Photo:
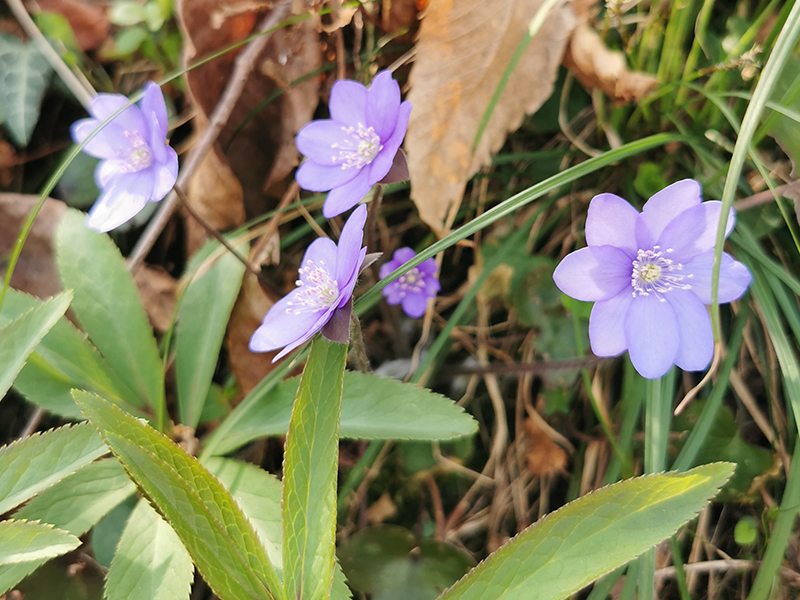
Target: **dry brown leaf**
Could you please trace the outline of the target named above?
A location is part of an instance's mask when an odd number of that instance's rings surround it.
[[[659,80],[653,75],[628,70],[624,53],[608,49],[597,32],[585,23],[581,23],[574,31],[564,58],[564,64],[573,72],[580,83],[586,88],[599,88],[617,103],[637,101],[657,86]]]
[[[529,417],[524,424],[527,446],[526,458],[529,473],[534,476],[550,475],[563,470],[567,461],[567,453],[552,440],[550,436]]]
[[[389,494],[385,492],[380,498],[367,508],[366,513],[366,517],[368,522],[373,525],[382,523],[388,519],[394,517],[397,513],[397,508]]]
[[[467,182],[502,145],[508,132],[518,128],[526,114],[534,112],[550,96],[565,46],[574,25],[574,16],[566,2],[556,6],[528,47],[509,80],[474,153],[472,148],[479,124],[506,68],[543,0],[431,0],[422,19],[415,63],[410,74],[411,91],[408,96],[413,106],[405,144],[411,177],[411,195],[423,220],[441,234],[446,215],[451,208],[460,204]]]
[[[67,19],[75,35],[76,40],[81,49],[85,51],[97,48],[109,37],[110,25],[105,8],[82,0],[36,0],[36,6],[42,11],[48,11],[61,14]]]
[[[135,272],[134,278],[141,298],[151,323],[156,331],[163,333],[171,326],[176,303],[177,281],[162,268],[144,265]]]
[[[62,289],[60,278],[53,259],[52,237],[67,208],[63,202],[48,198],[45,202],[34,223],[32,229],[23,249],[11,280],[11,286],[17,289],[42,298],[51,296]],[[1,193],[0,198],[0,255],[8,257],[16,242],[24,221],[38,201],[38,196],[7,193]]]

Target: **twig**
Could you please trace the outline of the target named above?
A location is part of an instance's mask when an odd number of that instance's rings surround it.
[[[532,362],[526,362],[511,364],[496,364],[468,366],[457,366],[443,369],[442,373],[448,375],[462,375],[485,374],[505,375],[516,374],[539,374],[562,370],[586,368],[601,363],[603,359],[595,356],[589,356],[585,358]]]
[[[42,407],[38,407],[31,416],[28,421],[25,427],[19,437],[20,440],[27,438],[35,432],[41,420],[45,416],[45,411]]]
[[[291,4],[289,0],[284,0],[274,8],[259,27],[259,33],[265,33],[250,42],[236,58],[233,72],[223,95],[211,116],[207,126],[190,152],[187,160],[181,170],[175,188],[185,188],[187,184],[216,140],[231,114],[255,65],[256,60],[271,37],[267,32],[277,26],[284,18],[288,12]],[[178,202],[178,195],[174,189],[161,204],[159,210],[137,243],[128,260],[128,266],[131,272],[136,272],[175,210]]]
[[[771,190],[764,191],[735,202],[733,206],[736,211],[743,211],[774,200],[776,195],[787,196],[784,192],[791,191],[800,191],[800,180],[797,180],[775,188],[774,192]]]

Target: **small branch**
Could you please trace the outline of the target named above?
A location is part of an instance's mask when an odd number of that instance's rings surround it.
[[[773,201],[776,195],[787,197],[786,191],[800,191],[800,179],[775,188],[774,195],[772,190],[766,190],[735,202],[733,206],[736,211],[741,211],[749,209],[759,205]]]
[[[254,68],[256,60],[269,40],[270,35],[264,34],[250,42],[236,58],[234,69],[224,93],[211,116],[207,126],[190,152],[187,160],[180,172],[175,189],[185,187],[218,137],[231,114],[244,89],[246,82]],[[178,193],[174,190],[161,203],[159,210],[139,240],[128,260],[128,267],[131,272],[136,272],[175,210],[178,202]],[[291,1],[284,0],[274,8],[261,24],[258,32],[263,33],[275,28],[284,18],[289,10]]]
[[[28,421],[24,429],[18,438],[21,440],[26,438],[33,434],[37,429],[40,422],[45,415],[45,411],[42,407],[38,407],[31,416]]]

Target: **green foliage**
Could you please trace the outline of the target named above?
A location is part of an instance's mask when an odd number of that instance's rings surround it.
[[[739,520],[734,528],[734,538],[737,544],[741,546],[751,546],[758,540],[758,523],[753,517],[746,517]]]
[[[67,426],[25,438],[0,449],[0,463],[4,467],[0,472],[0,515],[6,512],[91,462],[108,451],[105,445],[89,424],[80,424],[73,426]]]
[[[329,596],[335,565],[336,491],[338,459],[339,421],[343,391],[343,377],[348,345],[331,342],[319,335],[312,343],[310,354],[302,375],[288,432],[284,460],[283,503],[283,578],[287,597],[299,600],[326,600]]]
[[[91,463],[83,467],[39,494],[17,512],[14,518],[43,521],[77,536],[82,535],[95,525],[109,512],[134,493],[135,487],[117,460],[112,458]]]
[[[283,598],[280,581],[253,529],[226,489],[195,459],[154,429],[99,397],[82,391],[75,391],[75,400],[115,454],[140,489],[173,528],[212,590],[223,600],[241,600],[253,598]]]
[[[61,531],[47,524],[14,520],[0,521],[0,566],[36,561],[53,558],[59,556],[77,548],[80,544],[80,540],[67,532]]]
[[[197,428],[211,384],[230,315],[237,297],[245,269],[244,265],[230,251],[226,253],[198,278],[192,280],[185,293],[176,332],[176,355],[175,364],[179,411],[181,423],[193,428]]]
[[[531,590],[536,590],[536,600],[557,600],[567,597],[598,577],[629,561],[670,535],[699,512],[733,473],[733,465],[725,462],[702,466],[685,473],[668,473],[641,477],[608,486],[581,498],[548,515],[514,538],[441,596],[441,600],[468,600],[480,598],[503,600],[518,600],[530,598]]]
[[[190,557],[173,530],[144,500],[140,500],[133,512],[122,535],[106,578],[105,593],[106,600],[175,600],[188,599],[194,574],[194,568]]]
[[[68,292],[64,292],[23,314],[7,324],[0,329],[0,339],[4,340],[0,348],[0,399],[4,396],[23,367],[26,359],[45,335],[64,314],[69,306],[72,295]]]
[[[19,146],[27,146],[39,117],[41,102],[49,82],[51,71],[49,64],[33,42],[24,43],[12,36],[0,34],[0,111],[4,116],[5,120],[4,124],[15,143]]]
[[[162,402],[163,388],[163,374],[161,361],[151,327],[132,277],[118,249],[107,235],[97,233],[85,227],[83,213],[68,210],[59,226],[55,242],[58,267],[65,287],[76,290],[71,308],[95,345],[126,385],[151,406],[155,407]]]

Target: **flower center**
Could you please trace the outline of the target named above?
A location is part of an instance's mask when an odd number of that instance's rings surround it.
[[[380,138],[372,127],[367,128],[359,122],[357,127],[342,127],[342,131],[347,135],[341,143],[332,144],[332,149],[338,149],[338,155],[331,156],[334,164],[340,164],[343,170],[353,167],[360,169],[372,162],[383,147],[380,142]]]
[[[300,277],[305,277],[305,283],[302,279],[295,282],[298,288],[292,297],[291,301],[287,303],[288,307],[285,311],[289,314],[297,314],[307,312],[317,312],[325,310],[332,306],[339,296],[338,282],[330,275],[324,261],[319,261],[319,266],[309,259],[298,271]]]
[[[152,165],[153,159],[150,147],[138,131],[125,131],[125,136],[129,141],[130,146],[127,150],[127,154],[124,154],[120,157],[126,164],[125,172],[131,173],[140,171]]]
[[[637,257],[633,262],[632,269],[631,284],[633,288],[633,296],[646,296],[652,293],[660,300],[665,300],[659,296],[675,288],[687,290],[692,287],[684,280],[692,277],[692,274],[684,275],[676,273],[682,270],[683,265],[666,257],[673,249],[661,250],[659,246],[654,246],[652,250],[638,250]]]
[[[400,289],[400,298],[405,297],[408,293],[416,294],[420,293],[424,288],[424,276],[416,266],[398,279],[397,284]]]

